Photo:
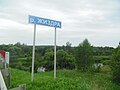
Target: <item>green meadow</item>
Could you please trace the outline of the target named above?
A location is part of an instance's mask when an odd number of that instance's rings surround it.
[[[54,80],[53,75],[53,71],[46,72],[42,73],[35,73],[35,75],[34,82],[31,82],[31,76],[30,72],[20,70],[16,69],[11,69],[11,75],[12,73],[11,77],[12,83],[11,89],[12,88],[19,86],[21,84],[26,84],[26,89],[29,90],[120,90],[120,85],[118,85],[112,82],[111,78],[111,74],[109,73],[103,73],[105,72],[99,73],[93,73],[83,72],[85,73],[75,70],[57,70],[57,76],[56,80]]]

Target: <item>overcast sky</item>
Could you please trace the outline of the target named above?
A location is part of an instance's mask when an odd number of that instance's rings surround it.
[[[33,30],[34,28],[32,24],[28,24],[28,15],[32,15],[45,18],[57,20],[62,22],[62,29],[57,29],[57,45],[65,45],[67,41],[71,42],[73,46],[77,46],[80,43],[86,38],[88,39],[91,44],[91,45],[98,46],[111,46],[116,47],[118,44],[120,40],[120,0],[0,0],[0,44],[6,44],[19,42],[24,43],[30,45],[32,45],[33,41]],[[36,40],[36,44],[39,45],[53,45],[54,43],[54,28],[45,26],[37,25],[37,30],[36,35],[37,33]]]

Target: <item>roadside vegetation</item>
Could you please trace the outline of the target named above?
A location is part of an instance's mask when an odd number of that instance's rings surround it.
[[[54,57],[54,53],[53,46],[36,46],[35,53],[36,51],[35,58],[35,80],[32,84],[30,81],[31,65],[32,57],[32,46],[31,46],[24,44],[19,43],[6,45],[0,45],[0,49],[3,50],[10,52],[10,68],[12,68],[12,87],[16,87],[20,84],[26,84],[27,86],[27,90],[120,90],[120,46],[119,44],[117,48],[109,47],[96,47],[91,45],[89,41],[86,39],[77,46],[75,47],[74,48],[70,42],[67,42],[66,45],[61,46],[57,46],[57,79],[55,82],[53,79]],[[46,72],[42,73],[43,72],[38,73],[38,68],[41,68],[39,67],[44,67]]]
[[[15,69],[11,69],[12,71],[11,70],[12,76],[12,88],[19,86],[21,84],[26,84],[27,90],[118,90],[120,89],[120,85],[118,85],[113,82],[112,83],[111,75],[107,73],[95,73],[93,74],[86,72],[83,73],[83,72],[72,70],[57,70],[57,76],[56,80],[54,80],[53,75],[53,71],[46,72],[42,73],[37,73],[36,72],[34,81],[32,84],[31,79],[30,72],[23,71]]]

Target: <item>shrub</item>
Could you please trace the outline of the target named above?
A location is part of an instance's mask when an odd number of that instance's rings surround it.
[[[118,83],[120,83],[120,46],[118,46],[115,50],[112,57],[111,66],[113,74],[113,80]]]

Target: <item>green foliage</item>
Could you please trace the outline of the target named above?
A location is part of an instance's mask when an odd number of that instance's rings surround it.
[[[93,58],[95,62],[100,63],[101,63],[107,60],[111,60],[111,57],[109,56],[94,56]]]
[[[57,64],[57,68],[60,69],[74,69],[75,67],[75,58],[74,57],[63,50],[58,50],[57,53],[57,61],[56,59]],[[54,62],[54,57],[53,53],[54,55],[53,51],[49,51],[45,53],[44,57],[43,66],[45,66],[47,70],[53,70]]]
[[[87,48],[83,43],[83,42],[77,47],[72,47],[70,42],[67,42],[65,46],[63,44],[62,48],[61,46],[57,46],[57,51],[62,50],[61,54],[62,53],[64,53],[63,56],[60,57],[59,55],[56,56],[60,58],[57,58],[57,60],[58,62],[56,63],[60,65],[57,65],[57,68],[59,68],[74,69],[75,66],[78,66],[79,69],[80,64],[78,64],[83,62],[82,61],[85,63],[86,63],[89,61],[87,60],[87,62],[85,62],[86,60],[84,60],[86,55],[87,58],[88,54],[84,54],[85,53],[90,53],[88,47],[89,45],[91,49],[91,47],[88,41],[86,44],[87,44]],[[12,44],[6,45],[4,44],[0,45],[0,49],[3,50],[10,52],[10,66],[16,68],[14,67],[18,68],[18,67],[22,69],[28,70],[32,71],[29,69],[31,69],[32,53],[32,46],[29,46],[25,44],[21,44],[20,42],[15,43],[17,44]],[[51,59],[49,61],[48,59],[46,55],[44,55],[48,52],[52,52],[53,53],[53,46],[36,46],[35,53],[36,51],[35,56],[35,71],[37,71],[37,68],[43,66],[49,68],[49,66],[52,71],[53,67],[54,58],[53,60],[53,54],[51,54],[51,56],[49,55]],[[104,64],[108,64],[106,60],[110,60],[109,56],[105,56],[107,55],[111,55],[112,52],[114,48],[110,47],[93,47],[92,45],[92,50],[95,57],[96,58],[92,59],[98,62],[103,62]],[[81,53],[80,53],[79,54],[79,50],[81,52],[84,51],[82,55]],[[84,56],[84,59],[80,58],[80,57]],[[61,60],[66,61],[64,62],[60,62]],[[82,48],[82,49],[78,49],[79,47]],[[47,59],[47,61],[46,61],[43,59]],[[91,63],[92,64],[91,60],[89,60]],[[21,63],[20,64],[20,65],[17,64]],[[63,66],[61,65],[62,63],[63,65]],[[60,52],[59,54],[61,55]],[[84,66],[86,67],[85,64]],[[88,66],[87,69],[89,66],[88,64]],[[83,47],[84,45],[85,47]],[[88,58],[90,58],[89,56]],[[76,62],[75,60],[76,58]],[[62,59],[63,58],[65,59]],[[80,59],[80,62],[79,61]],[[83,49],[84,48],[84,50]]]
[[[78,69],[82,70],[83,71],[87,71],[90,67],[91,69],[91,65],[92,66],[94,61],[93,60],[92,48],[90,44],[86,38],[80,45],[79,43],[79,45],[76,49],[76,60]]]
[[[115,50],[112,57],[111,67],[113,72],[113,80],[116,82],[120,83],[120,46],[118,46]]]
[[[10,67],[16,68],[21,70],[30,71],[31,62],[32,58],[31,57],[28,57],[24,58],[18,58],[14,60],[14,58],[10,63]]]
[[[102,61],[103,65],[110,65],[111,64],[111,60],[106,60]]]
[[[72,43],[68,42],[66,42],[66,46],[65,49],[66,47],[65,51],[70,54],[74,53],[73,52],[72,45],[71,47]]]
[[[12,88],[19,86],[21,84],[26,84],[27,88],[25,89],[30,90],[120,90],[120,86],[118,85],[117,85],[111,81],[111,78],[109,74],[102,74],[100,73],[96,74],[84,73],[79,72],[81,71],[67,70],[57,70],[57,76],[56,80],[54,80],[53,76],[53,71],[49,72],[41,73],[36,73],[35,76],[33,84],[30,79],[31,79],[31,74],[28,72],[23,71],[15,69],[12,69],[11,73],[12,79],[11,77],[12,81],[12,85],[11,89]]]
[[[101,68],[104,69],[104,66],[106,66],[110,65],[111,61],[111,56],[94,56],[93,58],[96,65],[99,64],[103,64],[102,68],[101,66],[95,67],[97,68],[93,67],[92,69],[94,69],[91,71],[97,72],[97,73],[101,71]],[[110,70],[102,70],[104,71],[108,71]]]
[[[63,68],[70,69],[74,69],[75,67],[75,58],[70,54],[69,54],[63,50],[58,50],[57,53],[57,67],[60,69],[65,69]]]
[[[45,66],[47,70],[53,70],[54,62],[54,60],[53,51],[48,51],[50,52],[46,52],[44,56],[44,65],[42,66]]]
[[[111,74],[111,69],[109,65],[104,65],[103,68],[102,66],[100,71],[103,73],[106,73]]]
[[[93,54],[96,56],[108,56],[112,55],[112,53],[114,49],[113,47],[93,47]]]

